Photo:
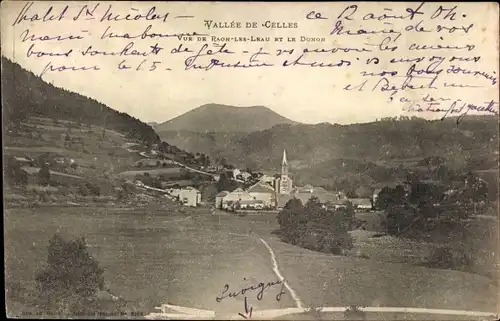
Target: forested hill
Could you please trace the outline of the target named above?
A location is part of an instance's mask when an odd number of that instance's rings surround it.
[[[34,116],[75,121],[80,123],[99,126],[125,134],[127,137],[139,140],[145,143],[154,143],[159,141],[159,137],[152,127],[129,115],[115,110],[91,98],[57,87],[45,82],[39,77],[24,69],[19,65],[2,56],[2,93],[3,121],[4,129],[17,124],[27,117]]]

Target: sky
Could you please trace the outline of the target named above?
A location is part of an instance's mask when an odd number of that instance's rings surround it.
[[[482,76],[447,75],[445,70],[454,64],[447,62],[453,55],[480,56],[479,63],[461,63],[460,66],[498,77],[498,6],[493,3],[461,4],[453,12],[457,18],[452,22],[444,10],[434,21],[429,18],[440,6],[435,3],[424,5],[422,22],[426,28],[435,28],[439,25],[460,27],[473,25],[469,32],[405,32],[397,39],[398,50],[381,52],[373,45],[382,42],[387,33],[360,36],[330,35],[336,21],[342,20],[344,29],[387,30],[403,30],[411,25],[416,30],[418,20],[390,19],[366,19],[367,15],[380,16],[384,14],[407,15],[406,7],[415,8],[419,3],[359,3],[355,13],[349,17],[349,8],[344,15],[354,20],[336,19],[349,4],[335,3],[271,3],[169,3],[100,2],[92,15],[77,15],[85,4],[90,11],[99,2],[37,2],[30,6],[23,19],[15,23],[27,2],[17,1],[2,4],[2,54],[39,76],[49,63],[54,69],[63,66],[76,68],[97,66],[100,70],[74,71],[48,71],[41,77],[47,82],[94,98],[110,107],[129,114],[144,121],[161,123],[206,103],[215,103],[238,106],[265,106],[290,119],[306,123],[332,122],[342,124],[373,121],[381,118],[401,115],[440,118],[444,113],[408,113],[402,101],[419,101],[429,94],[450,99],[446,106],[456,99],[479,105],[489,100],[498,101],[498,84],[493,84]],[[222,37],[271,37],[271,42],[237,42],[232,39],[225,45],[233,54],[198,57],[195,63],[207,65],[212,57],[225,63],[248,62],[249,56],[261,48],[270,55],[259,55],[258,62],[274,63],[273,67],[249,68],[229,68],[215,67],[207,71],[184,68],[186,59],[200,50],[204,42],[181,41],[175,37],[162,38],[130,39],[103,37],[106,33],[140,35],[151,24],[150,32],[166,34],[193,33]],[[431,58],[434,54],[446,58],[437,90],[400,90],[390,101],[390,93],[371,89],[381,77],[361,77],[360,72],[396,71],[403,76],[411,64],[389,64],[391,58]],[[370,48],[371,52],[308,53],[302,62],[337,63],[343,60],[352,62],[351,66],[326,68],[305,66],[281,67],[283,60],[296,60],[304,50],[336,48]],[[139,56],[81,55],[90,47],[101,52],[120,52],[131,40],[136,51],[149,52],[156,43],[161,49],[158,55]],[[145,15],[154,6],[156,16],[168,15],[166,21],[140,19],[136,21],[100,21],[106,12],[123,17],[128,13]],[[474,44],[475,50],[431,50],[409,51],[408,46],[412,43],[431,45],[442,44]],[[68,8],[60,21],[39,21],[52,5],[51,14],[57,18],[67,4]],[[478,88],[444,88],[443,82],[482,86]],[[154,71],[134,70],[144,59],[143,70],[156,61],[162,61]],[[346,85],[357,86],[368,80],[365,91],[347,91],[343,89]],[[70,36],[83,38],[72,40],[33,40],[38,37],[66,37]],[[215,23],[242,23],[242,28],[216,28]],[[300,42],[300,37],[324,38],[324,42]],[[170,53],[181,44],[194,53]],[[328,19],[305,19],[312,10]],[[62,54],[72,50],[67,56],[37,56],[37,52]],[[364,63],[374,57],[381,59],[378,65]],[[247,22],[257,22],[258,28],[244,28]],[[277,56],[278,51],[292,49],[294,53]],[[131,69],[119,70],[118,66],[122,60]],[[389,78],[391,83],[401,81],[404,77]],[[295,37],[298,42],[286,42],[287,37]],[[209,38],[206,45],[213,49],[214,42]],[[423,62],[418,68],[424,69],[431,64]],[[274,37],[283,37],[285,41],[275,42]],[[425,83],[426,79],[416,79],[415,83]],[[453,5],[442,4],[446,9]]]

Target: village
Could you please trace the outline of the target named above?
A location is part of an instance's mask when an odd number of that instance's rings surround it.
[[[220,180],[220,176],[213,173],[222,173],[230,177],[234,181],[243,185],[250,185],[246,188],[238,187],[231,190],[223,190],[217,193],[212,208],[229,212],[263,212],[276,213],[283,209],[287,202],[294,198],[299,199],[304,204],[313,197],[317,198],[325,209],[334,210],[346,207],[350,203],[355,211],[371,211],[379,190],[375,190],[372,198],[348,198],[343,191],[329,191],[322,187],[318,187],[307,184],[303,186],[294,186],[289,170],[288,158],[284,149],[281,165],[281,172],[274,175],[257,174],[234,168],[228,169],[222,166],[213,166],[201,167],[201,170],[189,167],[171,160],[166,160],[171,164],[176,164],[193,171],[212,176],[215,181]],[[165,192],[165,196],[176,201],[185,206],[193,207],[210,205],[202,201],[202,192],[193,186],[176,186],[176,188],[168,188],[163,190],[145,185],[143,181],[139,179],[134,182],[136,186],[160,192]],[[164,158],[161,153],[152,150],[149,155],[142,153],[143,156]],[[148,160],[142,160],[141,164],[148,163]],[[149,162],[156,163],[155,159],[150,159]],[[167,183],[163,186],[172,185]]]

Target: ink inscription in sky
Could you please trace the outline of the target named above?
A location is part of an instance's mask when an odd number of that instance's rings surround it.
[[[395,105],[406,113],[437,113],[440,117],[459,116],[476,113],[498,115],[498,40],[490,35],[498,34],[498,11],[496,20],[483,20],[472,5],[447,3],[368,4],[364,3],[309,4],[271,14],[258,14],[254,7],[250,19],[238,14],[231,16],[221,3],[219,11],[183,9],[179,6],[153,3],[140,5],[105,2],[63,3],[38,3],[28,2],[11,9],[8,24],[15,50],[14,60],[29,62],[30,70],[44,78],[63,74],[67,77],[102,77],[108,74],[131,74],[135,77],[186,77],[204,77],[208,74],[216,74],[225,77],[251,77],[268,74],[270,70],[285,77],[300,75],[319,81],[330,81],[332,90],[339,92],[345,97],[360,95],[382,97],[386,105]]]

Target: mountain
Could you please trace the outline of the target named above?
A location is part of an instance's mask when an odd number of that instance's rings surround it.
[[[3,124],[5,128],[18,124],[29,116],[45,117],[60,120],[67,120],[83,124],[100,126],[124,134],[128,137],[147,143],[154,143],[159,141],[159,137],[152,127],[129,115],[115,110],[91,98],[49,84],[31,72],[24,69],[19,65],[2,56],[2,94]]]
[[[243,107],[239,107],[216,104],[206,104],[154,127],[158,132],[175,131],[189,131],[201,133],[214,132],[221,132],[232,133],[241,132],[246,133],[258,131],[270,128],[278,124],[298,124],[280,115],[268,108],[263,106]]]

